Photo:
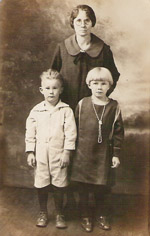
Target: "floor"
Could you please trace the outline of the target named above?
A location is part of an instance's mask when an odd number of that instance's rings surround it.
[[[52,196],[49,196],[48,208],[49,210],[49,222],[47,228],[39,228],[35,226],[36,219],[38,212],[38,208],[37,197],[35,189],[26,189],[10,187],[3,187],[0,191],[0,235],[3,236],[82,236],[86,235],[97,236],[148,236],[148,206],[146,197],[139,195],[113,195],[113,212],[112,231],[104,231],[100,229],[99,230],[95,224],[93,232],[89,233],[83,232],[80,226],[79,217],[76,209],[72,209],[71,211],[66,211],[66,216],[68,224],[68,228],[64,230],[60,230],[55,228],[55,213],[54,206]]]

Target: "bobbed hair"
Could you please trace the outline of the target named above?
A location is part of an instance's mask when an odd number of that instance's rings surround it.
[[[75,7],[72,11],[70,17],[70,24],[73,29],[74,29],[74,23],[73,23],[75,18],[78,16],[79,10],[85,11],[87,16],[91,20],[92,24],[92,27],[94,27],[96,23],[96,18],[95,14],[93,10],[90,6],[86,5],[79,5]]]
[[[53,69],[47,69],[49,70],[45,71],[40,75],[41,83],[41,85],[43,81],[46,80],[51,80],[55,79],[60,81],[62,88],[64,85],[64,81],[62,75],[57,71]]]
[[[90,82],[93,81],[108,81],[110,85],[113,85],[113,80],[111,72],[110,73],[109,69],[102,67],[96,67],[92,69],[88,72],[86,79],[86,84],[89,85],[90,85]]]

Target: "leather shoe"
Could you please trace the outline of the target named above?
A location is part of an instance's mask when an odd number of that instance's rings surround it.
[[[110,230],[111,228],[108,218],[109,217],[103,216],[101,216],[97,218],[97,222],[99,227],[100,228],[104,230]]]
[[[46,227],[48,222],[48,216],[47,212],[41,212],[40,211],[39,216],[37,220],[36,226],[41,227]]]
[[[93,231],[92,230],[92,223],[89,218],[82,218],[81,225],[84,230],[84,231],[89,232]]]
[[[56,218],[56,227],[60,229],[68,228],[67,227],[67,225],[64,218],[64,215],[57,215]]]

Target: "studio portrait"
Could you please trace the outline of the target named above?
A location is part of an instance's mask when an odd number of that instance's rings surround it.
[[[82,236],[86,235],[97,236],[148,236],[150,232],[150,196],[149,192],[150,174],[150,151],[150,84],[149,80],[150,70],[149,62],[150,58],[150,33],[149,29],[150,19],[150,0],[129,0],[125,1],[117,0],[63,0],[0,0],[0,135],[0,235],[5,236]]]

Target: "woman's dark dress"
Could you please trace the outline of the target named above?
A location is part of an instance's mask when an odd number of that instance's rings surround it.
[[[77,107],[76,114],[79,120],[78,131],[77,151],[73,161],[72,167],[72,171],[71,180],[86,183],[101,185],[109,185],[110,181],[110,171],[112,163],[112,156],[119,157],[122,142],[124,133],[123,124],[119,107],[117,101],[110,99],[109,103],[106,105],[105,110],[102,121],[102,143],[98,143],[98,121],[95,114],[92,103],[91,97],[87,97],[82,100],[81,108]],[[95,107],[99,117],[101,117],[102,111],[105,106],[95,105]]]
[[[51,63],[51,68],[55,69],[61,73],[63,77],[65,82],[65,86],[63,94],[62,100],[70,105],[74,110],[79,100],[85,97],[91,95],[91,92],[85,82],[88,71],[95,67],[100,67],[100,66],[108,68],[111,71],[114,83],[109,92],[110,95],[116,84],[120,75],[115,65],[112,53],[109,46],[105,44],[102,40],[93,34],[91,34],[91,45],[89,49],[85,51],[81,51],[77,43],[75,35],[71,36],[64,41],[59,44],[58,45]]]

